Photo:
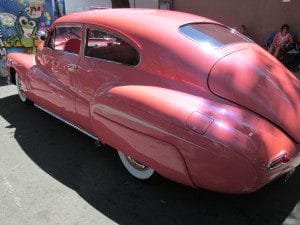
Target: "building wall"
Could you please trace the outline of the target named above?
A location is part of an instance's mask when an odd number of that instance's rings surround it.
[[[211,0],[207,1],[201,0],[174,0],[174,10],[187,12],[196,14],[216,20],[232,27],[238,27],[239,25],[244,24],[248,27],[249,32],[253,35],[254,40],[260,43],[268,37],[271,32],[279,30],[283,23],[287,23],[290,25],[291,31],[296,32],[300,39],[300,0],[290,0],[290,2],[283,2],[283,0],[225,0]]]
[[[152,8],[157,9],[158,7],[158,0],[129,0],[130,4],[130,7],[135,8]]]
[[[110,0],[84,0],[86,1],[78,0],[65,0],[66,13],[69,14],[69,13],[78,12],[86,10],[89,10],[91,6],[109,7],[112,7],[112,1]]]

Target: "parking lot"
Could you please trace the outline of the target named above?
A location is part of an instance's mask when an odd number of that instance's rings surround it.
[[[298,169],[292,178],[285,184],[283,178],[274,182],[256,193],[244,196],[226,195],[203,190],[197,190],[174,183],[162,178],[154,183],[143,183],[131,177],[123,167],[114,151],[108,147],[98,148],[92,140],[34,107],[23,104],[19,101],[15,86],[11,85],[7,86],[1,78],[0,88],[0,224],[8,225],[13,224],[120,224],[128,225],[141,224],[169,225],[196,224],[231,224],[270,224],[274,225],[287,224],[300,224],[300,170]]]

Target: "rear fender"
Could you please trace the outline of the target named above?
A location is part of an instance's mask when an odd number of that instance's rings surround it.
[[[94,126],[96,135],[101,139],[101,141],[124,153],[133,157],[137,160],[152,168],[157,172],[163,176],[170,179],[186,185],[193,186],[191,181],[184,161],[178,149],[171,144],[157,138],[123,125],[119,123],[120,121],[129,120],[137,125],[142,129],[149,129],[149,125],[144,121],[139,120],[116,110],[99,104],[95,104],[92,109],[92,123]],[[120,116],[120,120],[114,119],[113,122],[111,115],[114,114]],[[156,129],[152,127],[151,129]]]
[[[100,139],[109,145],[134,157],[138,160],[153,168],[162,175],[171,179],[192,186],[184,160],[179,149],[177,149],[173,143],[174,139],[182,139],[181,135],[183,130],[189,130],[186,126],[186,121],[199,104],[197,97],[181,92],[165,88],[149,86],[128,85],[126,86],[111,87],[104,90],[98,91],[91,107],[91,115],[94,132]]]

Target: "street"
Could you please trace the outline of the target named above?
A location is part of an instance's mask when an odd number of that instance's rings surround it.
[[[142,224],[165,225],[213,224],[217,225],[226,224],[235,225],[266,224],[279,225],[283,224],[292,225],[300,224],[300,172],[299,168],[286,184],[283,179],[277,180],[256,193],[242,196],[220,194],[200,189],[194,189],[160,178],[155,183],[144,183],[131,177],[123,167],[115,151],[109,147],[100,148],[95,145],[93,140],[46,114],[33,106],[22,104],[17,95],[16,87],[12,85],[7,86],[1,77],[0,89],[0,224],[6,225],[33,224],[113,224],[136,225]]]

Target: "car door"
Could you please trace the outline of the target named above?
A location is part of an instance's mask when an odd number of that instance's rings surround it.
[[[92,133],[94,132],[91,120],[91,106],[92,108],[94,98],[99,95],[104,97],[100,97],[103,101],[103,102],[111,100],[106,96],[106,92],[109,88],[119,84],[123,77],[127,77],[135,71],[135,65],[139,64],[140,57],[138,51],[130,44],[119,36],[111,32],[95,26],[91,26],[87,25],[85,28],[85,45],[82,53],[83,55],[80,60],[78,66],[78,84],[76,104],[77,117],[79,121],[80,126],[86,130]]]
[[[36,58],[38,67],[32,79],[31,83],[33,92],[36,97],[36,102],[42,105],[53,113],[57,114],[64,119],[74,123],[77,123],[75,108],[75,98],[77,65],[80,57],[80,53],[82,30],[81,25],[75,24],[59,24],[52,29],[43,49],[38,53]]]
[[[61,115],[63,111],[57,105],[59,98],[55,82],[56,82],[52,74],[52,66],[54,62],[55,56],[54,58],[55,42],[55,29],[51,29],[49,32],[47,40],[46,40],[43,48],[37,52],[36,57],[36,61],[37,65],[29,77],[30,81],[30,87],[31,91],[32,99],[35,103],[56,114]]]
[[[81,25],[73,25],[68,24],[64,25],[60,25],[56,26],[55,31],[55,49],[52,53],[53,61],[52,59],[51,73],[55,81],[56,89],[58,96],[56,100],[56,105],[62,110],[62,114],[63,118],[73,123],[77,124],[77,120],[75,106],[76,93],[77,85],[76,78],[78,71],[78,64],[80,57],[80,52],[82,37],[82,29]]]

